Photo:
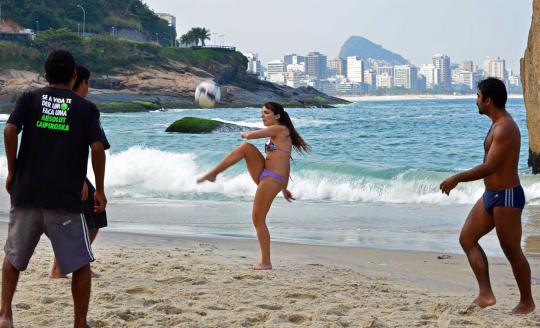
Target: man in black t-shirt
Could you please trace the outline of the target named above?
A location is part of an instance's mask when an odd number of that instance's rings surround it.
[[[8,235],[4,249],[5,253],[2,281],[2,302],[0,312],[0,328],[13,326],[12,311],[11,307],[20,272],[25,270],[42,234],[46,233],[50,240],[61,271],[66,274],[73,273],[72,288],[75,310],[74,327],[85,327],[91,288],[90,262],[94,260],[88,236],[88,231],[81,209],[81,192],[87,169],[89,145],[92,153],[92,163],[96,184],[94,212],[99,213],[105,211],[106,201],[103,182],[105,168],[104,135],[100,126],[99,113],[95,105],[74,93],[71,89],[76,78],[75,63],[71,54],[64,50],[56,50],[49,55],[45,64],[45,73],[50,86],[23,93],[17,102],[4,130],[6,154],[8,165],[6,188],[11,197],[11,205]],[[17,155],[18,135],[22,130],[21,147]]]
[[[107,218],[106,211],[99,213],[94,213],[94,201],[93,197],[95,190],[95,188],[87,177],[82,188],[82,212],[86,221],[87,227],[89,230],[89,235],[90,243],[93,243],[98,233],[99,229],[107,227]],[[82,65],[78,64],[76,66],[77,78],[73,87],[73,91],[85,99],[88,94],[89,88],[90,71]],[[68,278],[65,274],[61,272],[56,260],[54,259],[49,277],[53,279]],[[103,130],[103,135],[101,138],[105,150],[109,149],[110,145]],[[100,276],[92,270],[91,274],[93,278]]]

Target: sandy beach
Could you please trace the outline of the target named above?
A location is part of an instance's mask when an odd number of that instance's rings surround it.
[[[273,243],[274,270],[262,272],[250,271],[250,265],[257,259],[258,247],[255,240],[205,238],[169,237],[105,232],[99,236],[94,248],[97,260],[92,268],[102,275],[94,280],[89,315],[91,327],[372,327],[539,327],[540,313],[518,318],[508,314],[519,298],[510,267],[503,258],[490,258],[490,267],[498,304],[490,309],[482,310],[468,306],[476,290],[476,283],[465,259],[462,255],[322,246],[313,246]],[[14,303],[15,327],[71,327],[72,305],[69,279],[51,280],[47,278],[52,251],[46,237],[42,239],[28,269],[21,277]],[[539,258],[531,258],[534,296],[540,300]],[[0,236],[3,244],[7,227],[2,223]]]

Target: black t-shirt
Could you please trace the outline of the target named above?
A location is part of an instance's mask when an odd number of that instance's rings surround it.
[[[60,209],[70,212],[81,212],[81,192],[87,171],[89,147],[91,143],[99,141],[103,143],[105,149],[109,148],[109,144],[101,127],[99,117],[99,112],[94,104],[70,90],[51,87],[47,87],[25,92],[17,101],[16,105],[7,122],[16,125],[18,132],[23,131],[20,148],[17,157],[11,194],[11,201],[13,206],[22,207],[39,207],[53,209]]]

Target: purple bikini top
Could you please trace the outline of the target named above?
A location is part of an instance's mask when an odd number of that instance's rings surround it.
[[[279,148],[272,142],[270,138],[268,138],[265,144],[265,153],[266,153],[277,150],[278,151],[280,151],[289,154],[289,157],[292,159],[290,151],[284,150]]]

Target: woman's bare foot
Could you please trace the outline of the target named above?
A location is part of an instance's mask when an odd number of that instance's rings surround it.
[[[521,302],[512,310],[511,314],[516,315],[523,315],[528,314],[534,311],[535,309],[535,305],[533,301],[528,301],[526,302]]]
[[[254,265],[253,265],[252,269],[255,270],[270,270],[272,269],[272,265],[271,263],[265,264],[267,263],[258,263]]]
[[[217,175],[210,173],[207,174],[197,179],[197,183],[199,184],[205,181],[214,182],[215,182],[216,178]]]
[[[493,294],[489,294],[485,295],[480,294],[472,303],[477,305],[481,308],[485,308],[496,304],[496,299],[494,295]]]

